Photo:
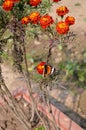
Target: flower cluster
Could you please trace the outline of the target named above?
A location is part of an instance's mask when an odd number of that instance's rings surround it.
[[[36,12],[32,12],[28,15],[30,16],[26,16],[21,19],[21,23],[24,24],[28,25],[27,24],[29,23],[34,24],[38,24],[42,27],[40,28],[47,29],[52,23],[53,25],[54,21],[52,17],[48,14],[46,14],[42,16],[41,16],[40,12],[34,11]],[[75,18],[71,16],[67,16],[63,22],[64,15],[66,15],[69,11],[69,10],[66,6],[62,6],[56,9],[56,11],[57,15],[61,17],[61,21],[56,24],[56,30],[58,33],[59,34],[66,34],[69,30],[69,26],[74,24],[75,22]],[[21,1],[19,0],[5,0],[2,5],[2,8],[6,11],[8,11],[12,9],[15,3]],[[29,5],[32,6],[36,7],[37,6],[43,1],[41,0],[29,0]],[[58,2],[61,0],[53,0],[53,2]]]
[[[52,25],[54,21],[52,17],[49,15],[48,14],[46,15],[41,16],[40,12],[34,11],[36,12],[32,12],[28,15],[30,16],[26,16],[21,19],[21,23],[24,24],[28,25],[27,24],[29,23],[34,24],[38,24],[44,29],[45,29],[51,25],[51,23]],[[6,11],[10,11],[13,7],[15,3],[21,1],[19,0],[5,0],[2,5],[2,8]],[[35,7],[39,5],[42,1],[43,0],[29,0],[28,4],[31,6],[34,6]]]
[[[2,7],[5,11],[9,11],[12,10],[13,7],[16,2],[20,2],[20,0],[5,0],[2,5]],[[29,0],[29,3],[30,5],[35,7],[39,5],[42,1],[43,0]]]
[[[54,23],[54,21],[52,17],[48,14],[46,14],[42,16],[41,16],[40,12],[34,11],[36,12],[32,12],[28,15],[30,16],[26,16],[21,19],[22,24],[29,24],[27,23],[35,24],[39,24],[43,29],[47,29],[50,25]],[[59,21],[56,25],[56,30],[58,33],[59,34],[66,34],[69,30],[69,26],[74,24],[75,22],[75,18],[71,16],[67,16],[63,22],[64,15],[66,15],[69,11],[69,10],[66,6],[62,6],[56,9],[56,11],[57,15],[61,17],[61,21]],[[15,3],[21,1],[19,0],[5,0],[2,5],[2,8],[6,11],[8,11],[12,9]],[[41,0],[29,0],[29,5],[32,6],[36,7],[37,6],[43,1]],[[53,2],[58,2],[61,0],[53,0]]]
[[[65,20],[63,22],[63,20],[59,22],[57,23],[56,28],[57,32],[60,34],[66,34],[69,30],[69,26],[74,24],[75,22],[75,18],[72,16],[67,16]],[[66,15],[69,11],[69,10],[66,6],[62,6],[58,8],[57,8],[56,12],[58,16],[61,16],[62,20],[65,14]]]
[[[48,14],[41,16],[39,12],[32,12],[30,15],[23,18],[22,18],[21,22],[23,23],[21,24],[28,24],[29,22],[34,24],[38,24],[44,29],[45,29],[50,26],[50,25],[54,23],[54,22],[53,18],[49,15]]]
[[[38,23],[40,19],[40,13],[38,12],[31,12],[31,14],[29,16],[23,17],[21,21],[23,25],[24,24],[33,23],[34,24],[38,24]]]
[[[61,22],[60,20],[56,25],[56,30],[58,33],[59,34],[64,34],[68,33],[69,29],[69,26],[74,24],[75,22],[75,18],[71,16],[67,16],[63,22],[63,18],[65,14],[66,15],[69,11],[69,10],[66,6],[62,6],[58,8],[57,8],[56,12],[58,16],[62,17],[61,18]],[[54,23],[54,21],[52,17],[48,14],[46,14],[42,16],[41,15],[39,12],[32,12],[29,16],[22,18],[22,23],[25,24],[30,23],[28,22],[35,24],[39,24],[43,29],[47,29],[50,25]]]

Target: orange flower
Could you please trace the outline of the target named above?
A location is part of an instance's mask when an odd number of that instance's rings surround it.
[[[29,20],[28,16],[24,17],[23,17],[21,21],[23,25],[24,24],[28,24]]]
[[[46,28],[51,25],[49,24],[53,24],[54,21],[52,17],[46,14],[47,15],[42,16],[40,19],[40,23],[41,27],[45,29]]]
[[[39,74],[43,74],[44,68],[44,64],[45,66],[46,62],[42,62],[38,64],[36,68]]]
[[[58,22],[56,26],[56,29],[59,34],[66,34],[69,30],[69,25],[67,23],[60,21],[62,22]]]
[[[20,2],[20,0],[11,0],[15,3],[16,2]]]
[[[66,6],[63,6],[59,7],[56,11],[57,14],[62,17],[69,12],[68,8]]]
[[[10,11],[13,7],[14,6],[13,1],[7,0],[3,2],[2,7],[5,11]]]
[[[15,3],[15,2],[19,2],[21,0],[4,0],[7,1],[11,1]]]
[[[62,0],[60,0],[53,0],[53,2],[58,2]]]
[[[31,6],[36,6],[40,4],[42,0],[30,0],[29,3]]]
[[[32,12],[29,17],[29,18],[32,23],[37,24],[40,18],[40,13],[38,12]]]
[[[69,17],[66,17],[65,22],[69,25],[73,25],[75,22],[75,18],[71,16],[67,16]]]

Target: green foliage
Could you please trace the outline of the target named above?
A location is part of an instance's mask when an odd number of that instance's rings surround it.
[[[13,8],[12,10],[12,14],[16,16],[15,17],[19,19],[19,20],[23,17],[28,15],[32,12],[37,11],[41,13],[42,14],[48,13],[50,8],[52,4],[51,4],[50,0],[43,0],[41,4],[36,7],[31,6],[28,4],[26,4],[26,0],[23,0],[17,3],[16,4]]]
[[[31,24],[33,25],[29,24],[28,27],[28,29],[26,33],[27,33],[27,37],[28,36],[31,38],[38,38],[38,35],[42,34],[41,33],[40,27],[37,25]]]
[[[34,129],[35,130],[44,130],[46,129],[42,126],[39,127]]]
[[[84,18],[84,22],[86,22],[86,18]]]
[[[75,69],[75,73],[77,77],[80,82],[86,82],[86,63],[82,61],[83,62],[78,65],[77,66],[76,71]]]
[[[9,59],[8,58],[8,54],[5,52],[1,53],[0,52],[0,56],[5,60]]]
[[[43,0],[39,7],[38,6],[38,11],[42,13],[40,14],[43,14],[48,13],[50,8],[52,4],[50,1],[51,0]]]
[[[4,52],[1,53],[0,51],[0,59],[1,57],[4,61],[8,63],[13,64],[13,61],[11,55],[10,57],[8,53],[4,51]]]
[[[78,84],[80,83],[80,85],[85,87],[86,81],[86,63],[83,59],[83,61],[68,61],[60,63],[59,66],[61,70],[62,71],[63,71],[65,75],[63,77],[65,76],[66,78],[66,80],[71,79]]]
[[[6,26],[9,21],[9,13],[6,14],[2,9],[0,5],[0,31],[1,33],[1,29],[5,28]]]
[[[80,6],[82,5],[78,2],[74,4],[76,5],[74,6]]]
[[[36,73],[34,74],[33,72],[32,78],[31,76],[32,80],[34,80],[36,82],[40,82],[43,78],[43,76]]]
[[[63,48],[61,44],[59,44],[58,47],[59,50],[63,50],[61,49]]]

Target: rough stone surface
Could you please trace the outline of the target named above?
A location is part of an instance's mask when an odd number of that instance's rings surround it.
[[[82,112],[86,115],[86,89],[81,95],[80,99],[80,103],[79,106]]]

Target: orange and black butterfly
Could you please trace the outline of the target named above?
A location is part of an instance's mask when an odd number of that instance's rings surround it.
[[[49,65],[45,64],[44,66],[43,75],[45,77],[49,75],[53,74],[53,73],[55,70],[55,68]]]

